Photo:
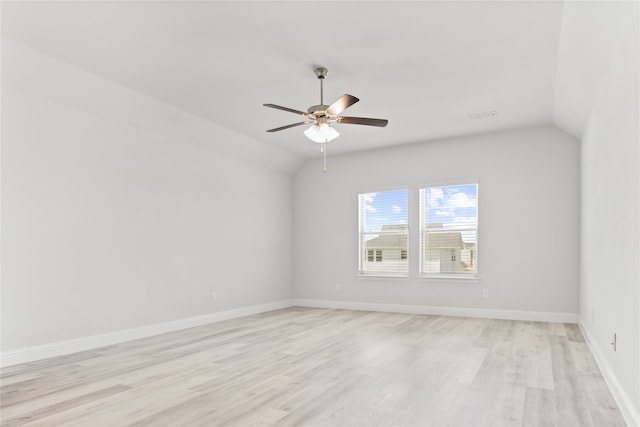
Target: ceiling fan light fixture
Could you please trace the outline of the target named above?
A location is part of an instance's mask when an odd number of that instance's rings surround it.
[[[308,128],[304,133],[309,139],[317,143],[324,143],[329,142],[337,138],[340,134],[332,127],[327,123],[323,123],[319,124],[315,124]]]

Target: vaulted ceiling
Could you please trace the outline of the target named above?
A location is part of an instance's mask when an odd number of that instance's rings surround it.
[[[306,158],[318,155],[313,144],[303,136],[304,126],[268,134],[264,130],[301,120],[295,115],[261,106],[268,102],[302,110],[319,102],[319,85],[312,71],[317,64],[330,69],[325,84],[325,104],[348,92],[360,98],[347,115],[390,119],[387,128],[337,124],[341,137],[330,147],[334,154],[514,128],[553,123],[579,138],[589,111],[584,99],[593,95],[595,75],[604,73],[615,36],[595,25],[592,38],[583,39],[584,29],[594,25],[588,20],[610,12],[605,2],[592,2],[585,22],[568,9],[577,6],[559,1],[519,2],[372,2],[364,1],[342,2],[241,2],[6,2],[2,3],[2,34],[7,38],[254,139]],[[590,73],[580,73],[587,65]]]

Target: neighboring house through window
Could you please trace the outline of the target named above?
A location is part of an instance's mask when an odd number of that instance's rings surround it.
[[[469,184],[427,187],[420,189],[420,274],[425,277],[442,276],[477,276],[478,207],[478,183]]]
[[[358,194],[359,198],[360,274],[381,275],[397,275],[406,276],[408,272],[408,190],[402,190]]]

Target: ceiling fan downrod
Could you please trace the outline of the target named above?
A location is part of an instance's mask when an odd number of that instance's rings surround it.
[[[323,82],[328,72],[328,69],[323,67],[317,67],[313,70],[316,76],[320,81],[320,105],[324,105],[323,98]]]

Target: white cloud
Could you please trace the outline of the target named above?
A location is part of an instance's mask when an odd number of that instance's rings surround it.
[[[435,215],[442,216],[452,216],[454,213],[452,209],[447,209],[449,210],[439,210],[435,211]]]
[[[440,206],[441,202],[441,201],[444,197],[444,193],[442,189],[440,188],[431,188],[428,192],[428,198],[427,202],[429,207],[436,207]]]
[[[469,197],[466,193],[460,192],[451,195],[447,200],[447,206],[451,208],[459,208],[476,207],[476,200]]]
[[[392,206],[392,210],[394,213],[398,213],[402,211],[402,208],[399,206],[394,205]]]
[[[374,202],[374,200],[377,193],[365,193],[367,194],[362,194],[362,200],[364,201],[365,205],[365,210],[368,212],[376,212],[376,208],[370,204]]]
[[[459,228],[460,227],[474,227],[477,225],[477,221],[476,217],[456,217],[454,220],[455,226]]]

